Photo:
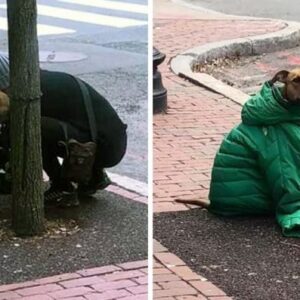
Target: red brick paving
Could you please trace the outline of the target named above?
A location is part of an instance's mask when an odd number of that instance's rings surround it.
[[[131,300],[147,300],[147,260],[131,262],[112,266],[99,267],[91,269],[82,270],[72,273],[64,274],[22,283],[4,285],[0,286],[0,300],[18,299],[29,300],[52,300],[57,299],[80,300],[110,300],[114,299]]]
[[[155,115],[153,120],[154,126],[153,138],[154,142],[154,184],[153,188],[154,194],[154,212],[177,211],[190,209],[186,205],[175,203],[173,198],[196,198],[207,200],[210,178],[210,174],[214,156],[223,137],[240,120],[240,107],[222,96],[206,90],[180,78],[171,72],[167,63],[170,59],[183,51],[206,43],[257,35],[277,31],[285,27],[284,23],[279,21],[259,20],[232,20],[162,19],[156,18],[154,22],[154,45],[167,56],[166,61],[158,68],[162,73],[164,86],[168,89],[168,113]]]
[[[192,207],[174,202],[174,198],[196,198],[208,201],[208,197],[211,169],[215,154],[225,134],[240,121],[240,111],[241,107],[224,97],[197,86],[173,74],[169,68],[168,62],[175,56],[188,49],[208,43],[263,34],[278,31],[286,26],[282,21],[258,20],[203,20],[192,17],[180,18],[181,11],[177,16],[165,18],[154,17],[154,40],[153,45],[166,55],[166,61],[158,67],[162,74],[163,82],[168,91],[168,109],[167,114],[158,114],[153,117],[154,182],[153,191],[153,210],[157,213],[162,212],[188,210]],[[232,300],[222,290],[191,270],[184,262],[161,245],[154,241],[154,299],[165,300]],[[164,12],[162,16],[166,16],[169,12]]]
[[[192,271],[183,261],[170,252],[156,241],[154,241],[154,249],[153,286],[153,291],[154,299],[161,300],[229,300],[233,298],[226,296],[224,292],[201,276]]]

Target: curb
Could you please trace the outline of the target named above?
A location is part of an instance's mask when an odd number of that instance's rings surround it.
[[[113,185],[115,184],[108,186],[105,190],[105,191],[114,193],[122,197],[124,197],[130,200],[142,203],[146,205],[148,205],[148,197],[146,196],[140,195],[140,194],[133,191],[130,191],[117,185]]]
[[[179,76],[187,79],[193,82],[225,96],[240,105],[243,105],[249,97],[249,95],[242,92],[205,73],[195,73],[191,70],[195,64],[204,64],[219,58],[228,57],[232,57],[237,55],[242,56],[248,56],[259,55],[265,53],[269,53],[295,47],[300,45],[300,23],[296,22],[285,22],[286,26],[285,28],[279,31],[247,38],[242,38],[206,44],[202,46],[190,49],[178,55],[171,60],[170,66],[172,71]]]
[[[121,175],[107,171],[108,176],[110,177],[114,184],[129,191],[139,194],[146,197],[148,196],[148,184],[144,182],[138,180],[122,175]]]

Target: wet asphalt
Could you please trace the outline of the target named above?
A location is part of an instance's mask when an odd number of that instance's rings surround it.
[[[293,21],[300,21],[300,9],[298,0],[265,0],[263,1],[255,0],[195,0],[185,0],[185,2],[195,5],[198,5],[205,8],[210,9],[227,14],[246,16],[281,19]]]
[[[202,275],[222,289],[235,300],[298,300],[300,296],[300,239],[285,238],[282,236],[279,228],[272,217],[233,218],[235,219],[223,218],[212,215],[205,210],[194,209],[189,211],[173,213],[162,213],[154,216],[154,237],[172,252],[185,261],[193,270]]]

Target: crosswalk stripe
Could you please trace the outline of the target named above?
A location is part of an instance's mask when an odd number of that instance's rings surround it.
[[[117,10],[135,13],[146,14],[148,13],[148,9],[147,5],[136,4],[117,1],[97,0],[57,0],[60,2],[75,4],[100,8],[104,8],[113,10]]]
[[[72,33],[76,32],[74,30],[61,27],[51,26],[50,25],[38,24],[37,27],[38,36],[48,35],[57,34],[61,34]],[[8,18],[0,17],[0,18],[0,30],[5,30],[6,32],[8,28],[7,19]]]
[[[121,28],[133,26],[137,26],[146,25],[148,22],[144,21],[133,19],[118,17],[109,16],[100,14],[91,13],[79,11],[67,9],[54,7],[45,5],[38,5],[38,14],[41,15],[46,16],[68,20],[92,24]],[[6,8],[6,4],[0,4],[0,8]]]

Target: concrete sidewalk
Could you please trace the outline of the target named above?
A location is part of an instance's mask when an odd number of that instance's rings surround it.
[[[167,114],[154,115],[154,203],[154,213],[188,210],[192,207],[173,202],[175,198],[198,198],[208,201],[208,195],[211,169],[215,154],[225,134],[240,121],[240,114],[241,106],[222,96],[195,85],[177,76],[170,71],[168,63],[175,56],[191,48],[209,43],[276,32],[285,27],[285,24],[281,21],[272,20],[236,18],[228,19],[228,16],[212,13],[208,11],[195,11],[166,0],[160,1],[156,0],[154,4],[154,46],[167,55],[166,62],[158,68],[162,72],[163,82],[168,91],[168,110]],[[218,290],[218,295],[209,295],[205,289],[208,282],[197,290],[199,294],[191,294],[191,290],[184,295],[176,296],[176,284],[162,282],[158,279],[154,283],[161,288],[164,286],[169,292],[155,293],[155,299],[191,299],[232,299],[212,285],[212,289]],[[176,280],[193,287],[188,281],[181,277]],[[176,257],[170,258],[169,265],[176,265]],[[169,293],[169,297],[162,296]]]

